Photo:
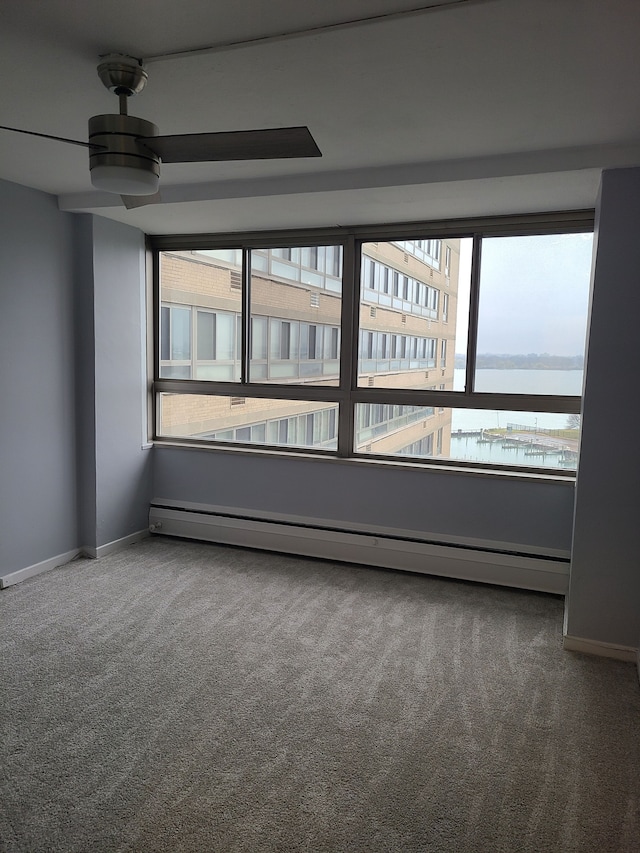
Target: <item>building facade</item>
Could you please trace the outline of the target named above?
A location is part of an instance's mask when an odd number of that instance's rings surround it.
[[[451,390],[453,386],[460,240],[425,239],[363,244],[361,249],[358,360],[358,385],[362,387]],[[249,382],[270,385],[338,387],[340,369],[343,259],[341,246],[321,245],[251,250]],[[160,263],[160,377],[165,378],[210,380],[228,383],[241,380],[242,325],[242,253],[240,249],[162,252]],[[244,397],[239,386],[238,396],[162,394],[157,431],[163,437],[333,451],[337,450],[338,403]],[[355,451],[380,455],[430,457],[449,454],[452,412],[436,407],[358,403],[355,414]]]

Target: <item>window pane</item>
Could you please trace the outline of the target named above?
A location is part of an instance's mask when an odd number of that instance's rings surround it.
[[[482,248],[475,391],[486,392],[581,395],[592,253],[592,233],[484,238]]]
[[[162,306],[160,351],[161,355],[161,377],[232,381],[239,380],[240,370],[238,329],[241,312],[241,251],[234,249],[218,249],[180,252],[165,252],[161,253],[160,284]]]
[[[356,451],[362,453],[399,457],[437,458],[497,465],[567,470],[576,469],[580,435],[580,419],[578,415],[533,412],[457,409],[403,406],[381,406],[370,404],[357,404],[356,409]]]
[[[254,399],[242,397],[173,394],[163,393],[160,397],[159,435],[163,437],[186,438],[197,440],[236,442],[335,451],[337,447],[337,403],[261,399]]]
[[[170,329],[171,309],[167,306],[163,306],[161,309],[161,325],[160,356],[161,360],[170,360]]]
[[[252,319],[268,320],[269,340],[267,345],[268,359],[259,356],[253,348],[250,364],[250,380],[255,382],[292,383],[303,380],[307,385],[315,379],[325,385],[337,385],[339,381],[339,338],[337,334],[341,319],[342,263],[342,246],[313,246],[312,247],[259,249],[252,251],[251,304]]]
[[[357,404],[356,409],[356,436],[355,449],[359,452],[389,455],[398,455],[401,449],[426,435],[427,423],[429,433],[441,426],[440,420],[436,425],[435,409],[431,407],[405,406],[397,406],[378,404]]]
[[[426,239],[363,244],[361,263],[360,339],[358,373],[358,386],[406,388],[429,388],[436,378],[450,391],[454,386],[454,352],[465,353],[468,321],[472,239]],[[449,251],[447,276],[440,262],[443,243]],[[455,326],[458,316],[462,319],[458,330]]]
[[[215,349],[214,339],[215,319],[215,314],[212,312],[197,311],[197,360],[213,360]]]
[[[171,311],[171,360],[189,360],[191,353],[191,312],[190,308],[182,308],[174,307]]]
[[[219,312],[215,315],[216,337],[216,345],[215,356],[217,360],[224,361],[229,361],[233,360],[235,346],[234,335],[236,331],[236,315],[223,312]]]
[[[254,316],[251,321],[252,348],[251,353],[252,359],[259,360],[266,360],[267,356],[267,322],[268,318],[262,317]]]

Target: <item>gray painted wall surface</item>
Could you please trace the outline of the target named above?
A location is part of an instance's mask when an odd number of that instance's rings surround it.
[[[94,548],[147,528],[152,478],[150,449],[144,448],[143,405],[146,379],[144,375],[144,237],[137,229],[94,217],[60,213],[54,197],[6,182],[0,182],[0,431],[0,572],[5,575],[85,546]]]
[[[95,360],[95,417],[96,545],[100,546],[147,528],[152,483],[151,450],[144,447],[143,401],[146,391],[143,367],[146,353],[143,304],[144,284],[144,236],[139,230],[105,219],[93,217],[93,253]]]
[[[640,644],[640,446],[635,435],[640,419],[640,397],[637,392],[640,358],[638,342],[638,319],[640,312],[640,169],[620,169],[603,173],[596,222],[596,260],[594,265],[588,358],[583,403],[582,441],[577,487],[573,554],[566,626],[568,635],[637,648]]]
[[[77,515],[74,320],[74,216],[60,213],[54,197],[0,180],[0,388],[0,573],[6,574],[78,548]]]
[[[75,353],[77,464],[78,504],[77,509],[79,542],[81,547],[96,548],[96,463],[95,430],[95,354],[93,263],[93,223],[91,215],[77,215],[75,225],[76,235],[74,260],[75,274],[75,309],[74,316],[75,338]]]
[[[274,512],[315,518],[424,531],[428,533],[519,544],[544,550],[570,548],[573,507],[573,483],[534,481],[444,473],[348,463],[344,464],[284,457],[246,456],[234,453],[212,452],[157,446],[154,451],[154,497]]]

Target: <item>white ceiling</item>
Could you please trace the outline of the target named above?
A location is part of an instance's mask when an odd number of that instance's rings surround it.
[[[322,159],[165,165],[161,176],[163,204],[125,211],[117,197],[91,190],[86,150],[76,146],[0,131],[0,177],[57,195],[62,209],[92,212],[140,227],[149,233],[213,232],[276,227],[340,225],[593,207],[601,168],[640,164],[639,54],[640,4],[637,0],[431,0],[434,8],[350,25],[354,19],[415,9],[430,0],[324,0],[321,4],[291,0],[2,0],[0,124],[84,140],[90,115],[117,111],[117,101],[101,84],[95,71],[99,55],[117,51],[146,59],[149,81],[146,90],[130,102],[130,113],[155,121],[162,134],[308,125],[323,153]],[[169,59],[158,56],[214,45],[214,50]],[[230,47],[220,46],[303,30],[310,32]]]

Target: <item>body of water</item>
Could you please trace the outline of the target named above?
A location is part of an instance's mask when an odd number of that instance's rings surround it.
[[[522,369],[478,369],[476,373],[475,390],[479,392],[490,392],[559,395],[579,396],[582,392],[583,370],[544,370]],[[454,390],[462,390],[464,386],[465,369],[455,369],[454,374]]]
[[[510,425],[518,425],[533,430],[542,429],[566,429],[568,415],[563,413],[452,409],[452,422],[451,459],[521,465],[532,467],[575,468],[575,459],[568,460],[551,453],[544,456],[525,455],[532,450],[524,445],[505,448],[498,442],[483,444],[474,436],[456,437],[456,430],[466,431],[484,429],[506,428]],[[583,371],[529,370],[502,370],[482,369],[477,371],[476,388],[484,392],[538,394],[582,395]],[[465,370],[455,369],[454,390],[464,390]]]

